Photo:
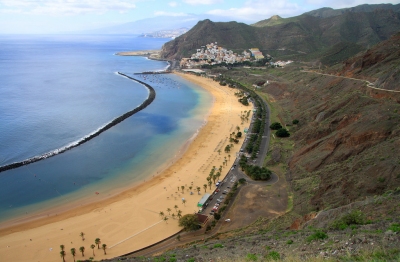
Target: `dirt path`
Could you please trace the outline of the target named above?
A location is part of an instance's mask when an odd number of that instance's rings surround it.
[[[354,78],[346,77],[342,76],[338,76],[334,75],[321,73],[313,71],[303,70],[301,70],[301,72],[310,73],[319,74],[321,75],[334,77],[348,79],[352,80],[361,81],[367,83],[367,86],[372,89],[383,91],[391,92],[396,93],[400,93],[400,91],[395,90],[391,90],[379,88],[375,87],[374,84],[366,80]]]

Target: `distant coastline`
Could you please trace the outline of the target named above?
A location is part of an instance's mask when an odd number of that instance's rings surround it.
[[[160,58],[160,56],[161,50],[142,50],[138,51],[126,51],[115,53],[115,55],[122,56],[144,56],[150,58],[148,59],[160,60],[164,60]]]
[[[66,146],[62,147],[41,155],[32,157],[25,160],[12,163],[6,165],[0,166],[0,172],[16,168],[36,162],[63,153],[84,143],[90,140],[99,135],[105,131],[116,125],[129,117],[145,108],[153,102],[156,96],[156,93],[153,87],[139,80],[119,72],[118,74],[132,80],[137,82],[145,86],[149,90],[149,94],[148,96],[141,105],[132,110],[127,112],[120,116],[112,120],[105,125],[99,128],[93,132],[77,141],[71,143]]]

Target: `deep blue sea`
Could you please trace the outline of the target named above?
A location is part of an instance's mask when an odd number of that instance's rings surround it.
[[[143,85],[118,75],[117,71],[138,78],[154,87],[156,91],[156,99],[150,106],[84,144],[56,156],[18,168],[0,173],[0,222],[13,218],[28,216],[36,212],[66,204],[78,203],[83,199],[105,197],[157,173],[161,165],[171,160],[184,143],[200,128],[211,104],[211,96],[204,90],[172,74],[156,75],[133,75],[133,73],[165,69],[169,65],[165,62],[150,60],[144,57],[113,55],[119,51],[158,49],[168,40],[119,35],[86,35],[6,36],[2,35],[0,41],[0,166],[27,159],[63,147],[80,139],[122,114],[135,108],[147,98],[149,92]]]

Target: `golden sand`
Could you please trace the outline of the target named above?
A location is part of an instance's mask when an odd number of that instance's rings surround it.
[[[183,153],[178,160],[153,179],[103,201],[86,205],[72,210],[66,211],[55,216],[16,225],[0,230],[0,261],[61,261],[60,254],[60,244],[65,245],[66,261],[74,261],[69,249],[76,248],[77,252],[76,259],[82,259],[82,255],[79,251],[79,247],[84,246],[86,259],[93,256],[91,246],[96,238],[100,238],[103,243],[107,244],[106,255],[96,247],[94,251],[96,260],[115,257],[144,247],[159,241],[179,231],[178,220],[172,218],[172,214],[177,214],[175,204],[183,215],[197,211],[197,203],[204,193],[203,185],[207,183],[206,179],[212,167],[222,165],[225,156],[229,163],[223,169],[223,176],[228,172],[240,147],[236,144],[229,154],[224,152],[224,148],[229,142],[229,134],[237,131],[235,126],[240,126],[241,130],[248,127],[248,123],[241,124],[240,115],[242,111],[251,109],[240,104],[234,94],[235,90],[228,87],[223,87],[209,79],[190,75],[178,74],[184,78],[208,90],[215,99],[207,119],[207,123],[189,145],[182,149]],[[171,209],[169,220],[164,222],[159,214],[161,210],[168,216],[167,208]],[[80,232],[85,232],[85,241],[80,238]],[[193,184],[193,196],[188,190]],[[197,186],[201,187],[200,196],[196,190]],[[177,188],[182,186],[186,187],[183,192]],[[186,204],[182,204],[182,197],[186,200]]]

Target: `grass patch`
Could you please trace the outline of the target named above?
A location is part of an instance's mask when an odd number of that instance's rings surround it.
[[[314,233],[306,238],[307,242],[311,242],[315,240],[320,240],[328,238],[328,235],[324,232],[320,230],[316,230]]]
[[[275,251],[272,251],[270,252],[264,257],[268,260],[280,260],[280,255],[279,253]]]
[[[215,248],[223,248],[224,246],[222,244],[218,243],[213,246]]]
[[[247,253],[246,260],[247,261],[257,261],[258,258],[256,254],[253,254],[249,253],[248,255]]]
[[[388,229],[389,230],[393,231],[394,232],[400,232],[400,224],[398,223],[393,223],[395,224],[391,224]]]

